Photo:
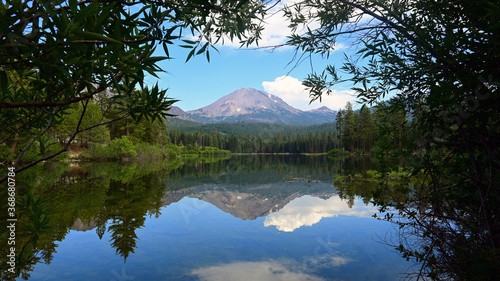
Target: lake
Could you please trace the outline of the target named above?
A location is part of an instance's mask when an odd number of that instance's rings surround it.
[[[46,164],[18,177],[19,193],[33,189],[45,199],[53,231],[40,235],[37,254],[40,259],[23,274],[27,280],[263,280],[399,280],[412,264],[403,259],[392,248],[385,245],[386,240],[394,239],[391,224],[371,217],[378,210],[369,203],[370,198],[342,194],[333,184],[333,176],[373,168],[370,159],[333,159],[323,156],[303,156],[249,155],[206,160],[201,162],[196,159],[170,160],[159,163],[74,163],[70,165]],[[17,244],[27,243],[26,230],[20,229],[17,234]],[[6,242],[2,240],[2,261],[5,253]]]

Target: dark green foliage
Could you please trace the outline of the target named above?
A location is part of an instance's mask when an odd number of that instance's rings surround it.
[[[0,2],[0,155],[8,157],[0,162],[15,160],[16,171],[20,172],[40,162],[58,156],[76,139],[98,138],[97,130],[91,130],[82,116],[90,117],[92,126],[99,126],[129,117],[137,124],[146,119],[153,122],[170,115],[166,112],[175,101],[167,97],[166,90],[143,85],[146,73],[156,77],[161,70],[157,62],[170,59],[169,46],[178,43],[191,49],[187,59],[205,54],[209,60],[209,52],[222,38],[238,39],[243,44],[250,44],[260,37],[261,21],[265,7],[261,1],[247,1],[233,0],[217,2],[205,1],[155,1],[143,0],[119,1],[100,0],[88,1],[28,1],[11,0]],[[45,147],[56,142],[47,141],[52,128],[61,124],[66,126],[58,136],[61,146],[53,152]],[[98,101],[104,116],[109,108],[116,111],[112,118],[106,120],[84,114]],[[35,159],[20,166],[23,154],[35,144],[41,154]],[[158,47],[163,48],[164,56],[152,55]],[[181,37],[187,33],[197,39],[191,41]],[[75,111],[81,115],[66,121]]]
[[[383,104],[376,114],[376,122],[380,124],[378,154],[381,158],[396,157],[388,168],[404,165],[411,171],[411,180],[404,181],[398,186],[403,189],[413,188],[412,197],[377,201],[382,210],[394,207],[399,217],[386,218],[401,225],[401,239],[420,236],[421,244],[399,243],[395,247],[406,258],[411,258],[422,263],[424,267],[416,273],[418,278],[466,280],[496,280],[500,274],[500,179],[498,175],[500,168],[500,101],[500,25],[498,20],[499,2],[490,0],[474,1],[401,1],[391,0],[353,1],[349,0],[329,1],[305,1],[286,9],[286,14],[297,29],[307,22],[315,21],[319,25],[301,34],[293,34],[288,41],[300,52],[323,55],[326,59],[338,41],[343,43],[350,38],[356,38],[359,49],[354,56],[346,56],[341,66],[328,66],[322,73],[313,73],[303,82],[310,90],[311,99],[316,99],[331,92],[334,85],[349,82],[361,101],[370,106],[389,96],[391,101]],[[355,129],[345,128],[343,140],[356,147]],[[349,127],[354,117],[347,110],[343,126]]]
[[[348,102],[345,110],[340,110],[337,115],[336,128],[337,128],[336,137],[340,143],[339,147],[351,153],[355,153],[366,154],[371,152],[372,148],[378,141],[379,137],[381,134],[379,130],[377,130],[378,120],[374,119],[372,112],[369,108],[363,107],[358,111],[354,111],[350,103]]]
[[[335,141],[334,133],[330,132],[315,132],[314,134],[310,132],[303,135],[299,133],[295,134],[284,134],[278,133],[272,136],[263,136],[259,135],[255,132],[249,131],[245,134],[236,135],[230,134],[223,134],[216,130],[209,134],[203,131],[199,131],[192,133],[184,133],[177,129],[170,131],[169,138],[172,143],[180,145],[213,146],[236,153],[325,153],[338,145]]]

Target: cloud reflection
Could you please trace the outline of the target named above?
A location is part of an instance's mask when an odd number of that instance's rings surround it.
[[[326,200],[308,195],[305,195],[292,201],[280,210],[267,216],[264,222],[265,227],[274,225],[278,230],[286,232],[291,232],[303,226],[311,226],[319,222],[323,218],[332,217],[341,215],[363,217],[369,217],[376,213],[376,208],[364,205],[361,200],[356,200],[353,207],[349,208],[346,201],[341,200],[338,196],[334,196]]]
[[[303,262],[302,266],[303,270],[308,270],[321,268],[325,268],[340,267],[354,261],[353,259],[347,257],[341,256],[333,256],[329,254],[324,254],[321,255],[306,257]]]
[[[201,280],[208,281],[244,281],[248,280],[271,281],[323,281],[324,279],[313,275],[291,270],[291,263],[284,263],[270,260],[272,261],[246,262],[237,262],[197,269],[192,272],[192,274],[198,276]]]

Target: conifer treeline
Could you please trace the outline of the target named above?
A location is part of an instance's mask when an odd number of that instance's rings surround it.
[[[176,145],[186,145],[209,146],[216,147],[220,149],[228,150],[234,153],[318,153],[330,151],[335,148],[338,143],[336,140],[335,133],[331,132],[318,132],[314,133],[289,135],[279,133],[274,136],[266,136],[245,134],[241,135],[235,135],[223,134],[214,128],[211,133],[207,133],[202,130],[195,132],[186,133],[182,132],[178,129],[169,132],[169,138],[170,142]]]
[[[348,102],[345,109],[341,110],[337,113],[336,132],[338,132],[339,142],[339,147],[351,152],[370,152],[375,143],[378,139],[377,128],[373,115],[370,109],[366,107],[361,108],[359,111],[354,111],[351,104]]]

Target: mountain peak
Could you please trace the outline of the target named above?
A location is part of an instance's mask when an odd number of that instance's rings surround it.
[[[242,88],[222,97],[210,105],[194,110],[187,112],[193,119],[203,123],[226,122],[235,122],[242,121],[247,122],[270,123],[296,125],[307,125],[324,123],[332,121],[329,115],[324,121],[320,120],[328,114],[334,112],[326,107],[320,111],[314,112],[304,112],[289,105],[280,98],[269,93],[252,88]]]
[[[175,115],[176,118],[189,121],[195,121],[195,120],[191,118],[189,114],[184,111],[180,108],[176,106],[172,106],[168,113],[171,114]]]
[[[336,111],[332,110],[329,108],[325,106],[323,106],[321,107],[316,109],[310,110],[307,112],[323,113],[329,113],[334,112]]]
[[[189,111],[190,114],[193,114],[203,118],[208,118],[223,117],[223,120],[217,120],[220,121],[230,121],[226,118],[251,114],[253,115],[272,112],[276,113],[283,113],[283,111],[295,113],[299,113],[300,111],[290,106],[278,97],[265,92],[250,88],[243,88],[235,91],[219,99],[213,103],[197,110]],[[238,120],[230,120],[234,122]]]
[[[244,96],[258,98],[279,99],[277,100],[283,101],[278,97],[269,93],[252,88],[242,88],[233,92],[228,95],[226,95],[226,97],[231,96]]]

